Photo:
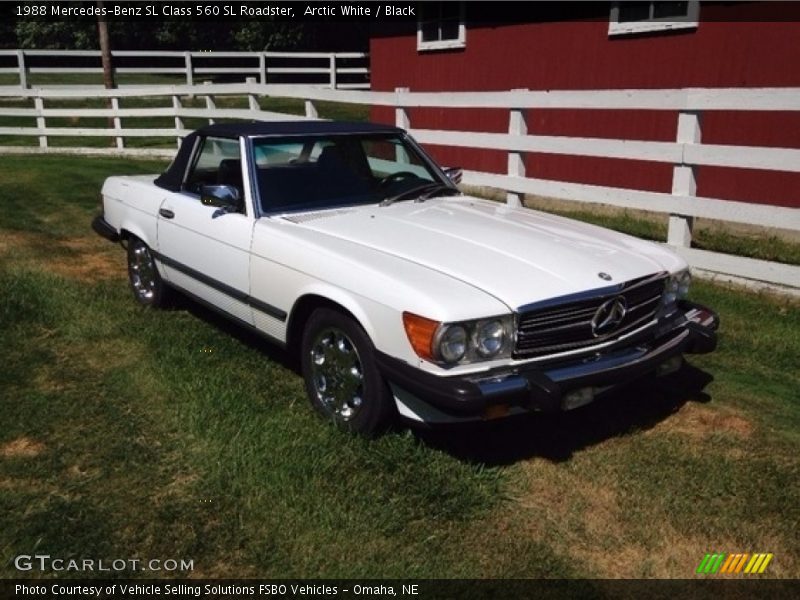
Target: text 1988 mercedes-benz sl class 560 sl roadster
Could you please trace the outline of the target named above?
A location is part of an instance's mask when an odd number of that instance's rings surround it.
[[[92,223],[98,233],[127,247],[129,282],[138,303],[158,307],[177,289],[297,353],[310,401],[320,412],[350,430],[370,435],[381,431],[399,417],[430,423],[485,418],[528,411],[568,410],[590,402],[598,392],[644,374],[676,371],[685,353],[710,353],[716,346],[717,316],[709,309],[686,300],[690,277],[686,262],[662,246],[594,226],[524,208],[515,208],[460,193],[449,177],[402,129],[369,123],[306,121],[211,125],[186,137],[172,164],[162,175],[111,177],[103,185],[103,212]]]

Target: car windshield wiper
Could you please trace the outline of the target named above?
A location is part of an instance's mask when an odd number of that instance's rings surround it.
[[[441,182],[431,182],[411,188],[394,196],[388,197],[378,204],[382,207],[388,206],[397,201],[412,198],[420,202],[432,197],[442,192],[448,192],[454,194],[461,193],[455,189]]]
[[[442,184],[437,184],[437,186],[428,191],[424,192],[414,200],[417,202],[421,202],[438,195],[460,195],[461,193],[459,190],[448,185]]]

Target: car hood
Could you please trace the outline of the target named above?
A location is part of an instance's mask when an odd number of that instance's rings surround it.
[[[397,202],[388,206],[371,206],[286,215],[282,217],[304,228],[349,241],[357,245],[393,255],[453,277],[487,292],[514,309],[529,303],[607,286],[661,271],[674,271],[685,266],[682,259],[658,245],[592,225],[524,208],[516,208],[468,196],[430,199],[424,202]]]

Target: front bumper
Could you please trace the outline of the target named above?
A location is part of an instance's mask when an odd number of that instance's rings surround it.
[[[110,241],[115,242],[120,241],[120,235],[105,219],[103,214],[101,213],[94,218],[91,225],[93,230],[98,234]]]
[[[456,417],[484,416],[491,413],[492,407],[503,405],[528,410],[554,412],[574,407],[576,394],[592,399],[595,391],[614,386],[656,371],[659,367],[684,354],[701,354],[711,352],[716,348],[719,317],[707,307],[681,300],[679,314],[653,332],[649,331],[646,339],[628,340],[624,346],[598,354],[565,360],[551,364],[541,363],[499,368],[488,372],[459,376],[437,376],[382,353],[375,354],[379,369],[390,383],[444,413]]]

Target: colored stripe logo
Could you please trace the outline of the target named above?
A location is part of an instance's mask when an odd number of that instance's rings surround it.
[[[760,574],[764,573],[768,565],[773,557],[773,553],[757,553],[753,554],[743,553],[734,554],[716,553],[706,553],[696,571],[697,574]]]

